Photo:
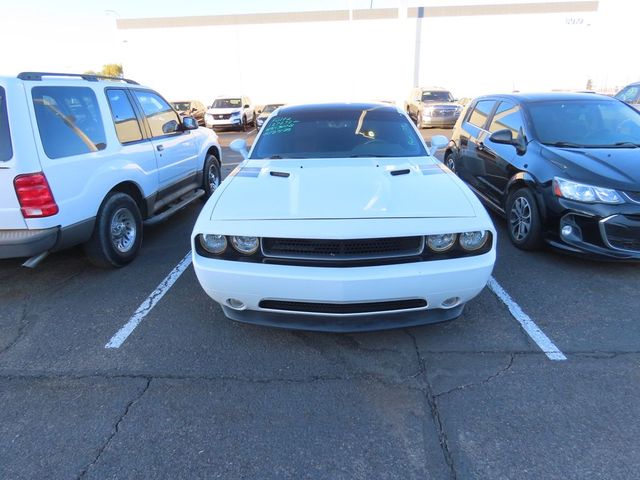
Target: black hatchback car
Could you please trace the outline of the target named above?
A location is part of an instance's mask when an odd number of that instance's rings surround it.
[[[519,248],[533,250],[547,243],[570,252],[602,256],[614,259],[640,259],[640,113],[619,100],[592,94],[549,93],[484,96],[474,100],[457,122],[445,156],[445,164],[453,170],[490,206],[505,216],[511,241]]]

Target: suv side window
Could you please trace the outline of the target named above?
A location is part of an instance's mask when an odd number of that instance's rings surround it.
[[[0,162],[10,160],[13,156],[12,146],[7,112],[5,90],[0,86]]]
[[[468,122],[475,126],[479,128],[484,128],[488,117],[492,110],[496,102],[492,100],[485,100],[483,101],[479,101],[476,105],[468,118]]]
[[[143,139],[141,129],[130,101],[125,91],[118,89],[109,89],[106,94],[110,106],[115,128],[119,141],[123,144],[135,142]]]
[[[103,150],[106,146],[105,132],[96,96],[92,89],[87,87],[76,87],[44,86],[32,88],[32,96],[37,124],[45,153],[51,159],[73,156]]]
[[[180,123],[178,115],[164,99],[157,94],[149,91],[134,90],[134,93],[141,106],[149,125],[152,137],[161,137],[171,134],[180,133],[179,127]]]
[[[614,97],[627,103],[640,103],[640,86],[628,86]]]
[[[518,139],[520,130],[524,131],[524,124],[522,114],[519,106],[506,102],[501,102],[494,115],[489,128],[489,132],[493,133],[499,130],[507,129],[511,131],[514,139]]]

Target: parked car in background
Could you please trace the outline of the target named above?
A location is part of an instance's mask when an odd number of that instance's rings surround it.
[[[180,116],[191,116],[196,119],[199,125],[204,126],[205,124],[204,117],[206,108],[202,102],[195,100],[189,100],[185,101],[175,101],[170,103]]]
[[[408,101],[406,103],[406,112],[415,122],[418,128],[439,127],[453,127],[459,117],[463,107],[457,103],[450,91],[439,87],[425,88],[419,88],[411,89]]]
[[[640,82],[639,82],[628,85],[615,95],[615,98],[631,105],[638,110],[640,110]]]
[[[256,126],[257,130],[261,130],[260,129],[266,120],[270,115],[273,112],[279,107],[283,106],[285,104],[268,104],[263,106],[259,114],[256,118]]]
[[[527,250],[539,248],[544,242],[566,251],[616,259],[640,259],[640,113],[618,100],[600,95],[571,93],[552,93],[485,96],[474,100],[454,130],[451,142],[445,153],[445,164],[463,179],[487,204],[506,216],[507,230],[511,240],[517,247]]]
[[[38,73],[22,73],[16,77],[0,77],[0,258],[31,257],[26,266],[34,266],[49,252],[81,244],[92,262],[98,265],[121,267],[134,259],[141,245],[143,226],[158,223],[199,197],[211,195],[220,183],[221,149],[214,132],[199,128],[193,116],[180,117],[159,93],[130,80],[84,75]]]
[[[205,114],[205,123],[208,128],[216,129],[217,128],[233,128],[247,131],[250,124],[255,125],[255,113],[253,105],[249,97],[245,96],[223,96],[216,98]]]
[[[201,211],[192,234],[194,271],[206,293],[221,305],[227,317],[239,321],[297,329],[347,331],[397,328],[454,319],[462,313],[464,305],[483,289],[490,276],[495,260],[495,232],[489,216],[474,194],[432,155],[436,148],[448,145],[446,137],[434,136],[430,152],[415,127],[397,106],[350,103],[282,107],[273,113],[248,154],[245,139],[236,139],[230,146],[247,158],[223,183]]]

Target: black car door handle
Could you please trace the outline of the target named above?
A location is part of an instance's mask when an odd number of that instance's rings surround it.
[[[158,151],[162,151],[164,150],[164,146],[162,145],[157,145],[157,147],[156,147]]]

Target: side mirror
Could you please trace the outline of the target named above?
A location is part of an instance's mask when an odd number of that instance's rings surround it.
[[[440,149],[445,148],[449,143],[449,139],[442,135],[434,135],[431,140],[431,147],[429,151],[430,155],[435,155],[436,151]]]
[[[518,154],[521,155],[525,153],[527,145],[524,137],[524,133],[521,128],[517,139],[514,139],[512,131],[508,129],[502,129],[504,130],[499,130],[490,135],[489,140],[494,143],[499,144],[511,145],[515,147]]]
[[[229,146],[230,149],[239,153],[242,155],[243,159],[247,159],[248,157],[248,153],[246,140],[244,139],[239,138],[231,142]]]
[[[198,128],[198,124],[196,120],[193,117],[189,116],[185,116],[182,120],[182,124],[184,129],[187,130],[194,130]]]
[[[243,108],[248,109],[250,108],[250,105],[249,104],[245,104],[243,107]]]

